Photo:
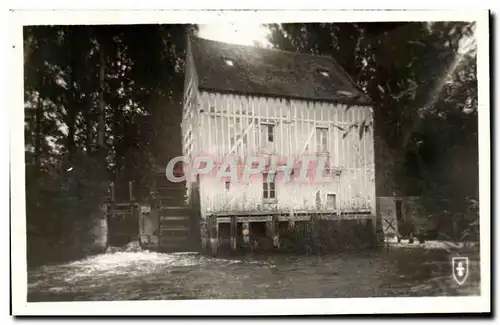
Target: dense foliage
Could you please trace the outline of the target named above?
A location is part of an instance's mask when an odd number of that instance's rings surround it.
[[[477,209],[468,209],[478,197],[478,148],[476,50],[473,36],[474,24],[467,22],[384,23],[298,24],[271,25],[270,43],[280,49],[333,56],[373,100],[375,110],[376,172],[377,196],[397,196],[421,195],[428,214],[434,215],[432,228],[449,237],[458,238],[470,222],[478,217]]]
[[[127,200],[129,196],[128,183],[133,182],[135,199],[142,199],[150,192],[152,166],[165,165],[169,157],[180,154],[180,122],[184,77],[183,72],[186,32],[196,32],[196,27],[189,25],[129,25],[123,26],[48,26],[26,27],[24,31],[25,87],[25,144],[27,195],[28,251],[29,260],[38,259],[43,260],[57,256],[64,258],[86,253],[83,248],[93,238],[87,238],[100,205],[108,194],[108,185],[113,180],[116,200]],[[46,252],[51,256],[41,256]]]

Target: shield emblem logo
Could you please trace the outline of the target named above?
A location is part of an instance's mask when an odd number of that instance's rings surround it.
[[[466,257],[453,257],[452,260],[452,272],[454,280],[460,285],[462,285],[466,280],[468,276],[468,258]]]

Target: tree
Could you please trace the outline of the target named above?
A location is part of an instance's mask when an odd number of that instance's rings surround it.
[[[382,23],[292,24],[270,25],[270,42],[279,49],[315,54],[332,55],[374,102],[374,126],[377,196],[408,195],[422,195],[427,201],[427,208],[440,215],[445,211],[465,211],[466,197],[477,198],[478,181],[477,158],[477,90],[475,49],[473,41],[474,24],[467,22]],[[464,42],[472,45],[465,49]]]
[[[375,106],[375,138],[379,145],[377,149],[378,162],[386,161],[388,166],[377,165],[382,179],[376,183],[388,185],[385,189],[379,189],[380,195],[402,194],[410,190],[405,179],[404,166],[407,153],[414,145],[415,135],[427,115],[423,113],[434,110],[438,99],[443,98],[443,82],[447,77],[459,58],[458,51],[462,40],[472,34],[473,25],[468,23],[359,23],[322,24],[292,24],[270,25],[271,35],[269,40],[276,48],[314,54],[331,55],[372,99]],[[379,156],[384,153],[384,146],[391,160]]]
[[[106,195],[108,181],[114,181],[119,193],[117,199],[128,199],[128,181],[135,181],[138,197],[146,195],[152,165],[162,163],[180,150],[179,118],[181,109],[186,32],[196,32],[196,27],[188,25],[135,25],[131,26],[31,26],[24,29],[25,63],[25,113],[28,239],[30,251],[41,247],[41,241],[61,253],[74,249],[69,255],[82,254],[81,247],[91,239],[87,237],[98,207]],[[31,258],[41,252],[28,254]]]

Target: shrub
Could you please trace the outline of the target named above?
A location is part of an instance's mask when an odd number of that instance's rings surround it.
[[[401,222],[400,222],[398,226],[399,230],[400,237],[405,238],[409,238],[410,236],[414,231],[414,226],[411,220],[405,220]]]

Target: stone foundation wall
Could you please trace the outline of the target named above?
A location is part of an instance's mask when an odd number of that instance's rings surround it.
[[[107,210],[107,205],[103,204],[100,209],[99,213],[94,218],[92,233],[92,239],[89,250],[93,253],[101,253],[105,252],[108,245],[108,233]]]

